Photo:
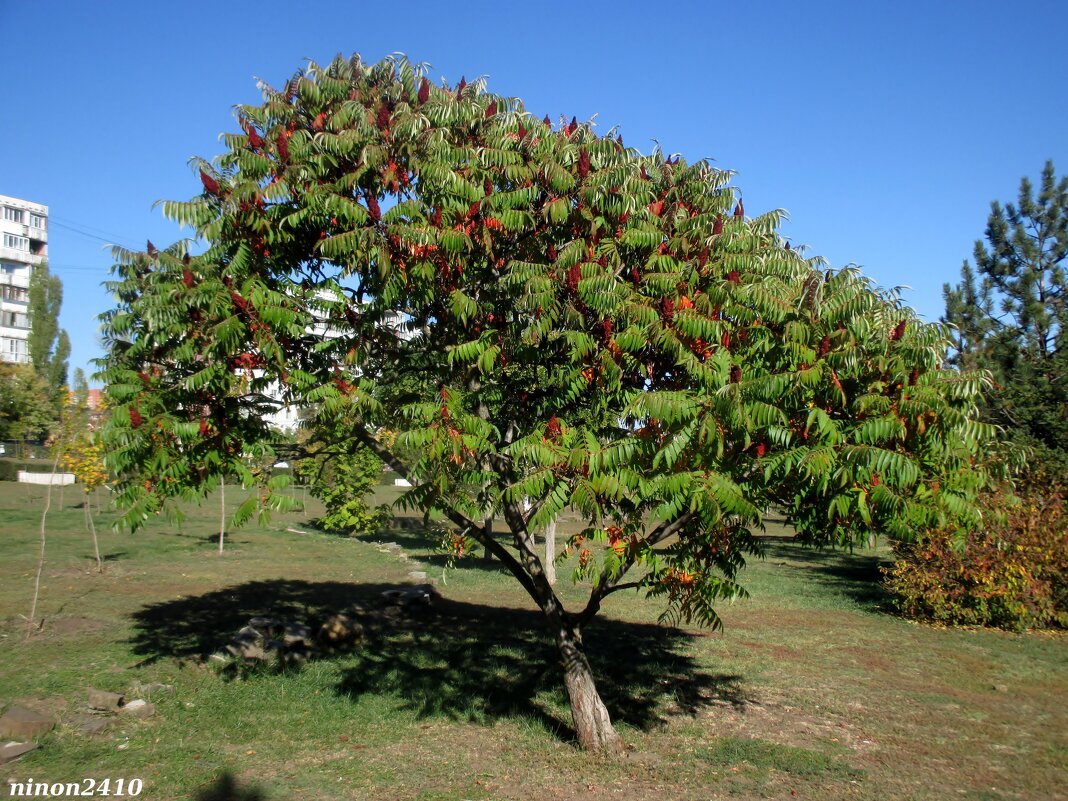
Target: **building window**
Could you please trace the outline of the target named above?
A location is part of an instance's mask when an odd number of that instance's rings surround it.
[[[26,357],[28,353],[28,340],[4,337],[0,339],[0,349],[4,354],[10,358],[17,359]]]
[[[9,207],[4,207],[4,219],[16,223],[23,224],[24,218],[24,213],[22,210]]]
[[[46,218],[41,215],[30,213],[30,226],[33,228],[43,230],[46,228]]]
[[[22,312],[6,311],[0,312],[0,324],[6,327],[28,329],[29,325],[28,315]]]
[[[28,289],[24,287],[14,286],[15,285],[4,284],[2,287],[2,297],[3,301],[26,303],[28,302]]]
[[[3,237],[3,247],[25,251],[29,251],[29,239],[26,237],[18,236],[4,232]]]

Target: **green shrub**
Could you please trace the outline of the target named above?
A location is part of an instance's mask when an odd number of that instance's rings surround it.
[[[1068,519],[1063,492],[1058,488],[1041,489],[1032,485],[1016,495],[1003,488],[986,495],[982,501],[985,529],[968,534],[962,542],[949,531],[934,532],[917,543],[897,547],[898,561],[886,571],[886,583],[897,608],[906,616],[948,623],[1002,627],[1016,630],[1044,627],[1068,627]]]
[[[378,482],[382,471],[382,463],[372,452],[362,445],[352,445],[347,453],[321,452],[300,462],[296,467],[296,474],[309,483],[311,494],[323,502],[327,513],[315,522],[324,530],[352,535],[367,534],[377,531],[387,519],[380,510],[372,509],[366,499]]]

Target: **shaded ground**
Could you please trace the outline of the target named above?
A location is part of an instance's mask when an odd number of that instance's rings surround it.
[[[19,701],[54,715],[60,723],[36,751],[0,769],[0,780],[30,776],[56,781],[122,776],[143,778],[146,798],[259,801],[293,798],[354,799],[752,799],[775,798],[1006,801],[1065,798],[1068,737],[1068,645],[1065,638],[929,628],[884,615],[876,571],[885,554],[803,551],[780,529],[769,527],[767,559],[753,562],[742,577],[753,598],[721,609],[725,632],[656,627],[658,607],[633,594],[613,595],[587,639],[590,657],[629,751],[622,761],[605,761],[574,749],[556,660],[537,614],[509,576],[475,558],[445,572],[419,528],[406,522],[380,538],[399,543],[413,559],[403,560],[372,544],[306,532],[316,509],[228,535],[225,555],[215,554],[215,505],[194,511],[179,532],[161,520],[137,536],[115,534],[98,518],[102,548],[111,558],[97,575],[74,492],[50,514],[48,554],[41,595],[42,630],[25,640],[41,499],[34,491],[0,485],[0,644],[0,704]],[[428,571],[446,598],[439,615],[382,630],[359,648],[313,661],[296,673],[259,672],[227,679],[200,660],[257,613],[310,618],[360,600],[371,605],[382,589],[405,583],[412,569]],[[154,682],[174,689],[149,696],[158,713],[145,721],[115,719],[97,736],[78,732],[89,685],[134,696]],[[568,584],[563,566],[560,591],[574,604],[584,591]]]

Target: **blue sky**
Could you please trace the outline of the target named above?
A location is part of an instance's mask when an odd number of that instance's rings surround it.
[[[310,57],[323,63],[339,52],[375,60],[395,51],[431,64],[434,79],[487,76],[492,91],[521,98],[536,115],[596,117],[602,132],[618,124],[627,144],[648,152],[656,139],[669,152],[734,170],[749,215],[780,207],[790,214],[783,233],[838,266],[854,262],[882,286],[911,285],[905,299],[929,320],[940,317],[942,283],[954,280],[984,228],[991,199],[1013,200],[1023,174],[1036,178],[1047,158],[1068,173],[1068,86],[1063,37],[1068,28],[1068,2],[1038,2],[802,2],[606,3],[276,2],[272,0],[163,3],[0,0],[6,97],[0,135],[0,192],[50,205],[50,261],[66,287],[61,323],[73,337],[72,369],[99,355],[96,315],[111,305],[102,287],[111,263],[104,241],[143,248],[146,237],[161,246],[182,235],[151,206],[157,199],[185,199],[201,191],[188,157],[217,155],[219,132],[235,129],[232,106],[258,100],[255,76],[279,86]]]

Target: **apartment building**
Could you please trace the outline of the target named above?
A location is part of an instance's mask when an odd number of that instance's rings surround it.
[[[34,266],[41,264],[47,256],[48,206],[0,194],[0,361],[22,363],[29,362],[28,339],[30,325],[28,311],[30,274]]]

